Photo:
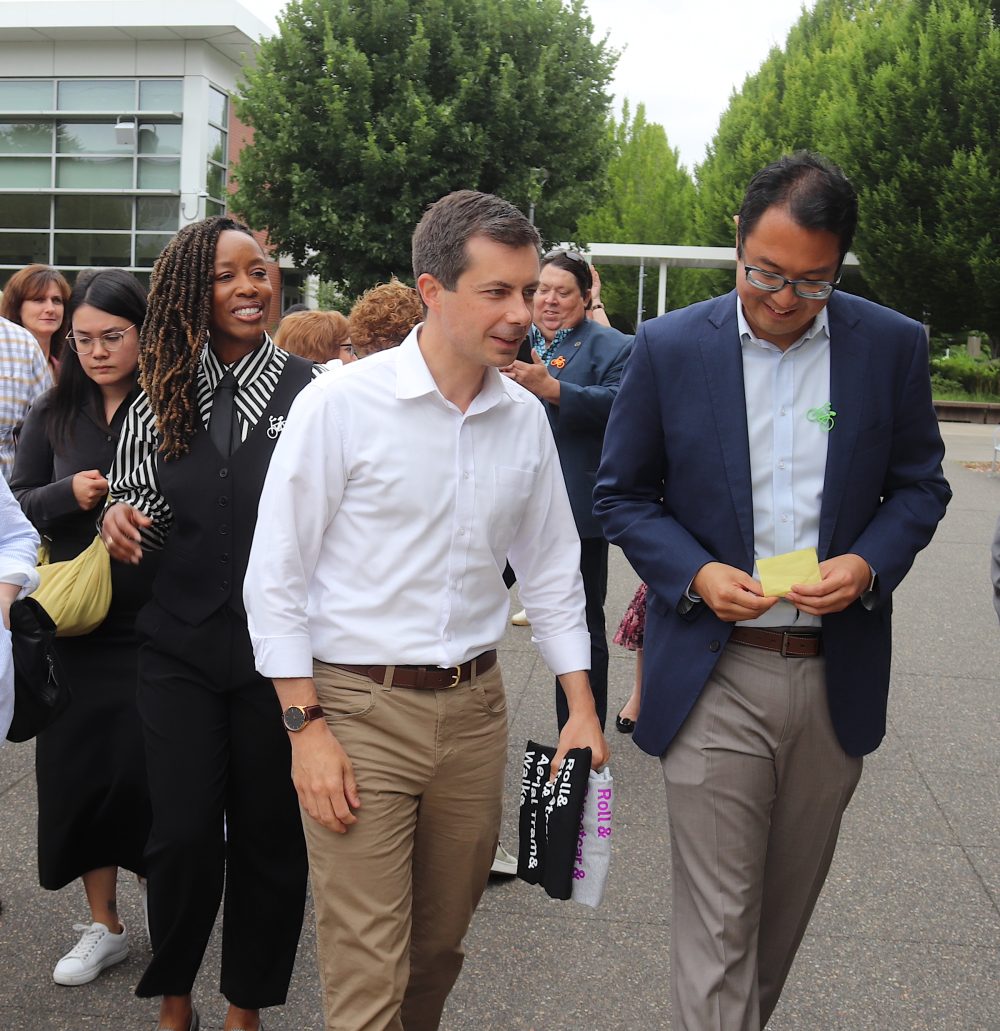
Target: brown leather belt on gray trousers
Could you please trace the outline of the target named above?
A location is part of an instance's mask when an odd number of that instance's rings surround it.
[[[749,627],[734,627],[729,640],[733,643],[778,653],[787,658],[814,657],[822,654],[822,637],[820,631],[773,630]]]

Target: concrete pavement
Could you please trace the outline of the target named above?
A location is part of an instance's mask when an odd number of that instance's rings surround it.
[[[894,668],[887,740],[867,762],[861,785],[848,811],[833,868],[771,1027],[777,1031],[903,1031],[1000,1031],[1000,725],[997,690],[1000,673],[1000,635],[988,581],[988,548],[1000,504],[1000,480],[963,467],[962,461],[990,461],[993,427],[946,424],[947,472],[956,496],[934,541],[896,594]],[[664,798],[658,763],[611,729],[616,795],[614,853],[606,900],[600,910],[551,901],[538,889],[515,880],[491,882],[469,934],[467,964],[445,1011],[444,1031],[575,1031],[669,1029],[669,870]],[[49,894],[36,887],[32,745],[0,750],[0,898],[0,1027],[5,1031],[61,1031],[153,1029],[156,1007],[131,995],[148,953],[135,884],[122,877],[121,910],[133,934],[133,955],[89,985],[64,989],[51,982],[51,966],[77,939],[71,925],[86,915],[80,887]],[[551,678],[537,658],[527,629],[510,628],[501,650],[512,724],[503,839],[514,847],[520,758],[525,739],[555,740]],[[322,1028],[309,913],[288,1005],[267,1015],[269,1031]],[[217,991],[219,954],[215,938],[195,992],[206,1029],[221,1029],[225,1006]],[[607,608],[609,627],[616,625],[638,581],[620,554],[614,551]],[[611,712],[625,701],[633,679],[634,656],[612,645]]]

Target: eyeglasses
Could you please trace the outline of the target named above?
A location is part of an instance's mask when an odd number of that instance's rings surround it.
[[[125,337],[131,329],[135,328],[135,324],[131,324],[125,328],[108,332],[94,337],[69,334],[65,339],[75,353],[85,355],[90,353],[97,342],[100,342],[105,349],[110,352],[115,351],[121,347]]]
[[[555,248],[547,252],[543,257],[543,261],[549,261],[558,257],[565,257],[571,260],[576,261],[589,266],[589,262],[580,252],[565,248]]]
[[[744,268],[747,281],[756,288],[764,291],[773,293],[781,290],[787,285],[792,286],[794,294],[801,298],[811,300],[822,300],[828,298],[832,293],[839,281],[839,275],[836,281],[796,280],[788,279],[782,275],[753,266],[745,265]]]

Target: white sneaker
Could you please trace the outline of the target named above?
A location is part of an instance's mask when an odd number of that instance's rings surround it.
[[[523,609],[515,613],[511,618],[511,623],[516,626],[530,626],[530,622],[524,609]]]
[[[518,862],[517,857],[512,855],[498,842],[493,862],[490,870],[491,874],[507,876],[516,876],[517,872]]]
[[[102,970],[124,960],[129,954],[128,936],[124,923],[120,934],[112,934],[106,926],[98,921],[90,925],[74,924],[74,930],[83,932],[78,944],[58,962],[53,971],[53,980],[58,984],[69,986],[85,984],[95,979]]]

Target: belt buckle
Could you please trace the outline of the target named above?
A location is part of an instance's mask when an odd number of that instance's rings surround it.
[[[790,634],[787,632],[782,632],[780,651],[780,655],[785,658],[789,657],[788,648],[788,642],[794,635]]]
[[[461,681],[462,671],[461,665],[454,666],[445,668],[454,670],[454,678],[451,683],[446,686],[449,688],[453,688],[459,685]]]

